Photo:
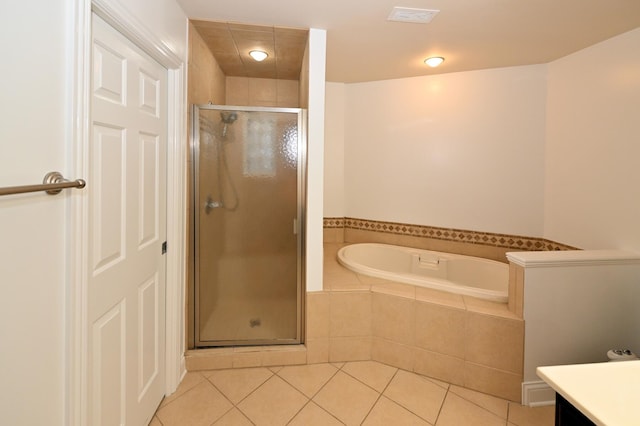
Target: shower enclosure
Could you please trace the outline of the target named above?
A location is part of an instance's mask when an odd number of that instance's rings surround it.
[[[194,173],[193,195],[194,251],[194,343],[196,347],[279,344],[292,344],[302,342],[303,276],[302,272],[305,157],[305,147],[303,110],[294,108],[240,107],[207,105],[194,105],[193,112],[192,142]]]

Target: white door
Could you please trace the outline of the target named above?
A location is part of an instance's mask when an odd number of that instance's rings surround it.
[[[165,258],[162,251],[166,230],[167,71],[100,18],[93,14],[91,112],[89,207],[87,246],[89,263],[87,297],[87,332],[88,336],[87,361],[88,422],[92,425],[147,425],[164,394]]]

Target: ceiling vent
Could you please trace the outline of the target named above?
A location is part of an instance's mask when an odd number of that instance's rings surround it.
[[[439,10],[420,9],[414,8],[398,7],[394,7],[388,18],[389,21],[403,22],[416,23],[429,23],[439,12]]]

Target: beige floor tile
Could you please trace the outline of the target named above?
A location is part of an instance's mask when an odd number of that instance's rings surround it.
[[[463,398],[491,412],[504,419],[507,419],[509,401],[475,391],[458,386],[452,385],[450,391]]]
[[[343,371],[379,392],[383,391],[396,373],[398,369],[381,363],[373,361],[357,361],[348,363],[341,369]]]
[[[154,416],[148,426],[163,426],[159,419],[155,416]]]
[[[401,370],[399,370],[383,394],[387,397],[430,423],[435,423],[437,416],[447,391],[438,385],[418,375]]]
[[[177,398],[203,381],[206,380],[204,375],[199,372],[187,372],[174,393],[164,398],[160,406],[164,406],[175,400]]]
[[[391,425],[414,426],[428,426],[431,424],[424,420],[387,398],[382,396],[378,401],[362,424],[364,426],[387,426]]]
[[[254,424],[244,416],[237,408],[233,408],[233,409],[227,412],[226,414],[213,424],[213,426],[251,426]]]
[[[316,404],[310,401],[294,418],[287,426],[340,426],[344,424]]]
[[[273,376],[236,406],[256,425],[284,425],[294,417],[307,402],[308,400],[305,396],[278,376]]]
[[[348,425],[359,425],[366,416],[375,403],[379,396],[379,394],[367,386],[346,374],[340,371],[329,381],[313,399],[315,403],[336,417],[341,421]]]
[[[221,370],[211,372],[208,377],[209,381],[215,385],[232,403],[237,404],[248,395],[269,379],[274,374],[268,368],[247,368],[245,369]]]
[[[157,416],[164,426],[183,425],[197,426],[202,425],[210,425],[221,417],[234,406],[208,381],[204,381],[199,384],[159,410]]]
[[[451,392],[449,392],[442,407],[440,414],[437,419],[436,426],[458,426],[462,425],[469,426],[505,426],[506,420],[474,404]]]
[[[553,426],[555,421],[555,405],[536,407],[535,408],[523,406],[519,404],[511,402],[509,405],[509,412],[508,419],[510,423],[519,426]]]
[[[336,373],[338,369],[329,364],[312,364],[314,365],[294,366],[284,367],[278,374],[282,378],[311,399]]]

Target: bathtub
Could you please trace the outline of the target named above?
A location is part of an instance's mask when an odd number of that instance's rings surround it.
[[[375,243],[360,243],[343,247],[338,252],[338,260],[340,264],[357,273],[393,281],[464,295],[505,303],[508,299],[508,290],[509,268],[507,264],[482,258]]]

